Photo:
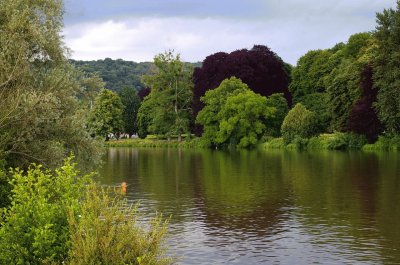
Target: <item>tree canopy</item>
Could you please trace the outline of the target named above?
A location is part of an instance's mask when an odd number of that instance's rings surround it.
[[[67,51],[63,44],[61,36],[63,7],[62,1],[46,0],[41,1],[3,0],[0,6],[0,129],[0,158],[5,159],[9,166],[23,166],[31,162],[38,162],[48,165],[59,163],[69,152],[74,152],[78,159],[95,161],[100,157],[95,140],[91,138],[85,128],[87,117],[85,109],[90,106],[83,104],[82,100],[90,97],[87,84],[92,77],[85,77],[68,64],[66,57]]]
[[[188,132],[190,121],[192,90],[192,69],[180,61],[180,55],[174,55],[172,51],[168,51],[154,56],[154,62],[155,68],[153,74],[143,76],[143,81],[151,90],[150,94],[144,99],[143,108],[147,106],[151,106],[151,112],[142,110],[139,110],[140,114],[139,119],[148,121],[145,123],[141,122],[141,125],[147,124],[148,128],[144,130],[155,134],[168,136],[176,135],[180,138],[183,133]],[[143,115],[150,115],[150,117],[143,117]],[[150,100],[151,104],[145,102]]]
[[[205,96],[200,99],[204,102],[205,106],[199,113],[196,121],[204,126],[204,132],[202,136],[202,140],[206,146],[224,146],[231,145],[243,148],[255,146],[259,140],[264,134],[268,125],[267,121],[272,118],[277,108],[268,106],[266,98],[253,92],[239,79],[233,77],[223,81],[218,88],[206,92]]]
[[[112,133],[115,134],[121,133],[123,130],[123,114],[124,106],[121,101],[121,98],[116,93],[112,91],[107,89],[103,89],[96,98],[94,107],[91,114],[92,116],[90,121],[90,125],[93,131],[96,135],[104,137],[106,139],[108,139],[108,135]]]
[[[195,118],[198,113],[204,106],[200,99],[208,90],[212,90],[219,86],[222,81],[233,76],[241,79],[243,83],[247,84],[252,91],[263,96],[268,96],[277,93],[283,93],[289,104],[291,104],[291,96],[289,92],[288,87],[290,67],[286,64],[273,52],[267,46],[256,45],[250,50],[244,49],[235,51],[229,54],[221,52],[209,56],[204,60],[201,68],[195,68],[193,75],[194,84],[193,107],[193,114]],[[196,132],[199,130],[197,127]]]
[[[374,36],[376,39],[376,54],[374,62],[374,75],[375,85],[378,90],[376,106],[378,113],[380,119],[385,126],[387,131],[391,133],[400,133],[400,68],[399,64],[400,52],[400,1],[397,1],[396,9],[386,9],[381,13],[377,13],[377,22],[378,24]]]

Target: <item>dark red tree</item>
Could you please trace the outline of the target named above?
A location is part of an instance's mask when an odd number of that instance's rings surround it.
[[[250,50],[244,49],[235,51],[229,54],[222,52],[216,53],[207,57],[203,62],[202,67],[194,69],[193,78],[194,84],[192,109],[194,118],[198,115],[197,114],[204,106],[200,99],[204,95],[207,90],[212,90],[219,86],[222,81],[233,76],[241,79],[245,83],[255,92],[261,95],[266,96],[276,93],[283,93],[290,106],[291,102],[291,95],[288,89],[289,78],[284,63],[281,58],[271,51],[268,47],[260,45],[256,45]],[[202,130],[200,126],[194,126],[193,130],[196,134],[200,134]]]
[[[365,135],[370,143],[371,143],[377,140],[378,136],[383,130],[384,128],[379,120],[376,112],[372,104],[377,101],[377,89],[374,89],[373,84],[373,68],[370,66],[366,66],[362,72],[361,81],[361,98],[356,102],[351,110],[347,126],[349,131],[356,133]]]
[[[146,96],[150,94],[151,89],[147,87],[142,89],[138,92],[138,95],[140,98],[142,102],[143,100]]]

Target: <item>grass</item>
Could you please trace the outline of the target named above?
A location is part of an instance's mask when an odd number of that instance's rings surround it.
[[[166,147],[173,148],[202,148],[201,141],[200,143],[200,138],[194,138],[190,140],[184,140],[180,141],[176,140],[170,140],[160,139],[153,137],[149,137],[145,139],[131,139],[111,140],[105,143],[107,147],[137,147],[135,148],[143,147],[162,148]]]

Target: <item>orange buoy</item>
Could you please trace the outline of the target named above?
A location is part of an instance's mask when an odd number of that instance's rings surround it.
[[[127,183],[126,182],[122,182],[121,187],[121,192],[122,194],[126,194]]]

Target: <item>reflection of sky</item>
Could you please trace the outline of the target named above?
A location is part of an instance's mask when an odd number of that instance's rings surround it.
[[[229,52],[240,48],[250,48],[255,44],[267,45],[287,62],[294,64],[300,56],[310,49],[328,48],[339,42],[344,41],[352,34],[360,32],[373,30],[375,26],[375,13],[396,5],[394,0],[351,0],[324,1],[312,0],[164,0],[66,0],[65,28],[64,32],[66,43],[73,51],[72,57],[78,59],[101,59],[107,57],[138,61],[151,61],[154,55],[168,49],[174,49],[182,54],[182,58],[188,61],[202,61],[206,56],[219,51]]]

